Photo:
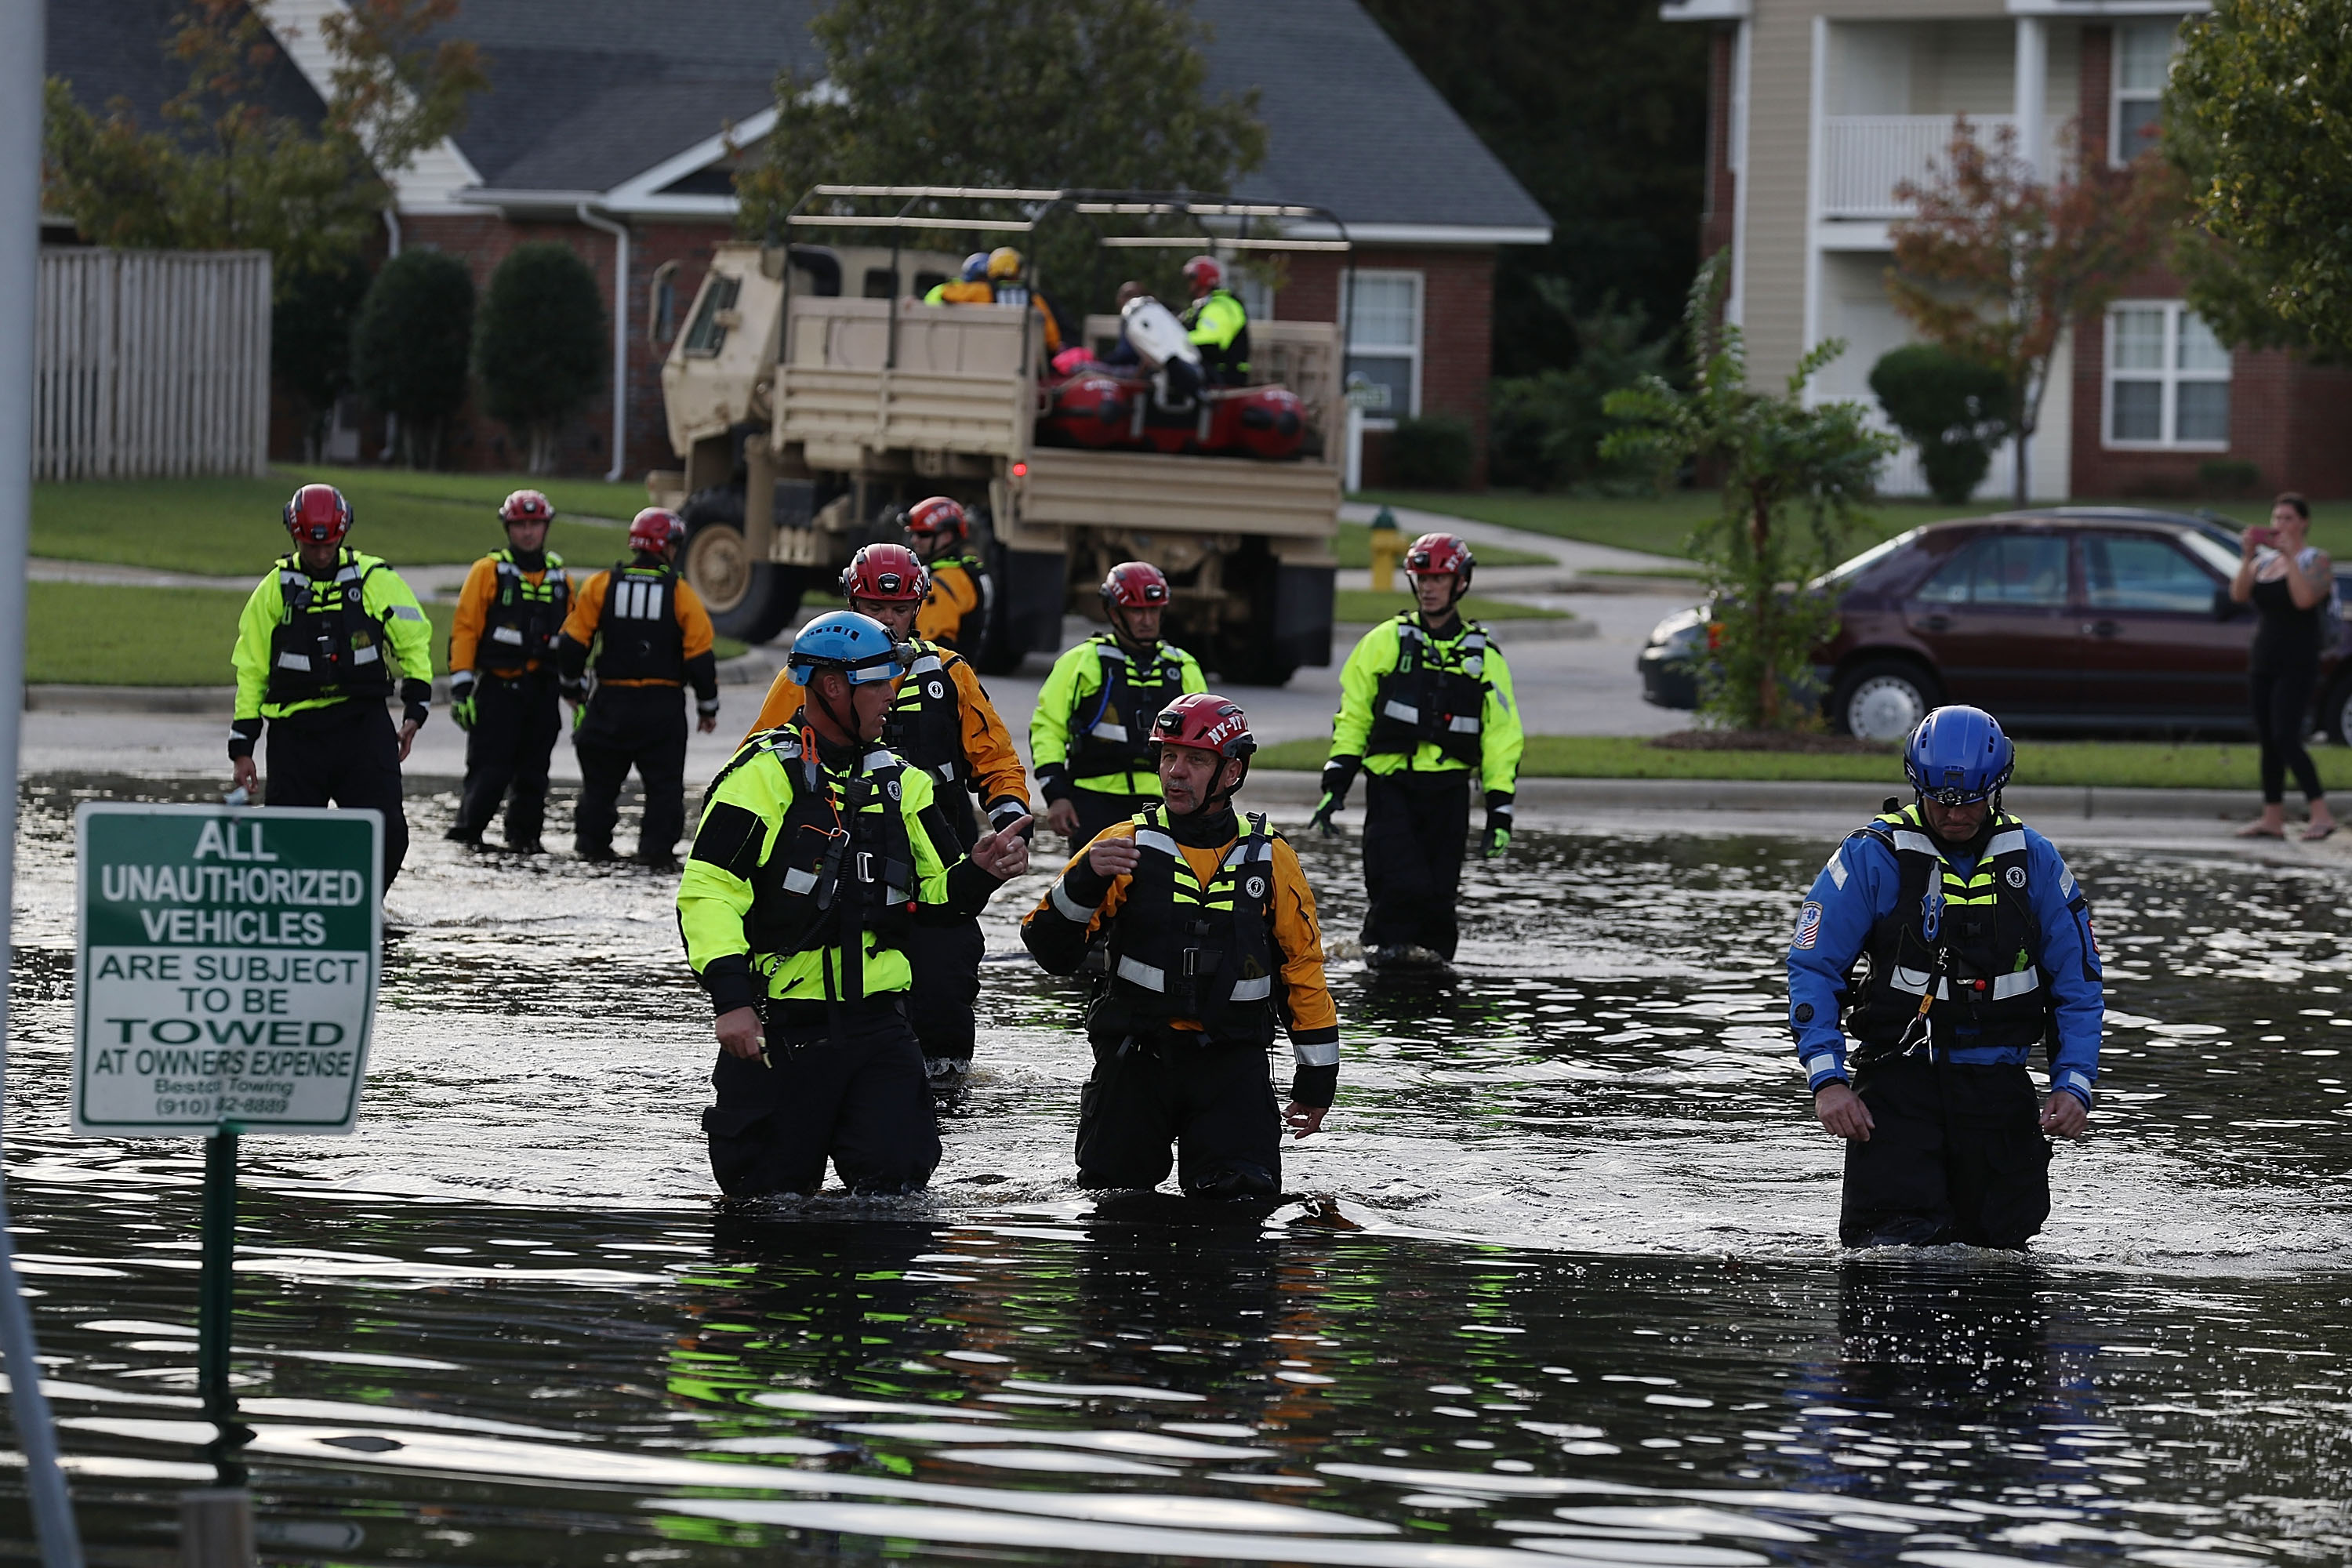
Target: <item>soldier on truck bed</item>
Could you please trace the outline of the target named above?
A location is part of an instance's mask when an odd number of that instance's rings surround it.
[[[1160,640],[1160,623],[1171,594],[1165,575],[1156,567],[1138,561],[1115,564],[1099,588],[1112,631],[1089,637],[1060,656],[1040,689],[1031,726],[1031,762],[1047,805],[1047,825],[1075,844],[1087,843],[1106,827],[1160,801],[1161,790],[1147,726],[1177,696],[1206,690],[1204,675],[1192,654]]]

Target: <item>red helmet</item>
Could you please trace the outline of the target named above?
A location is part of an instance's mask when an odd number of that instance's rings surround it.
[[[1165,606],[1170,602],[1171,591],[1167,579],[1159,568],[1149,563],[1130,561],[1112,566],[1098,591],[1107,604],[1115,607],[1132,609]]]
[[[960,540],[969,535],[969,518],[961,504],[946,496],[933,496],[917,503],[904,514],[903,526],[908,534],[919,537],[929,537],[945,534]]]
[[[861,547],[840,574],[839,584],[844,597],[852,601],[912,602],[923,599],[929,589],[929,573],[910,550],[899,544],[876,543]]]
[[[503,524],[551,522],[555,510],[547,497],[540,490],[525,489],[511,492],[499,506],[499,516]]]
[[[1203,254],[1190,258],[1182,265],[1181,273],[1192,296],[1197,297],[1223,286],[1224,271],[1222,264],[1214,257]]]
[[[1227,760],[1247,759],[1257,749],[1244,710],[1233,701],[1216,694],[1204,692],[1181,695],[1161,710],[1152,722],[1150,738],[1154,745],[1168,744],[1210,751]]]
[[[346,534],[353,522],[352,508],[339,489],[330,485],[312,483],[298,488],[286,506],[283,516],[285,526],[297,540],[318,543],[338,543]]]
[[[675,512],[663,508],[650,507],[639,511],[631,523],[628,535],[628,543],[633,550],[656,552],[668,549],[682,542],[687,534],[687,527]]]
[[[1406,572],[1413,576],[1450,574],[1457,575],[1456,595],[1468,589],[1475,562],[1469,545],[1461,537],[1446,532],[1430,532],[1416,538],[1405,552],[1404,563]]]

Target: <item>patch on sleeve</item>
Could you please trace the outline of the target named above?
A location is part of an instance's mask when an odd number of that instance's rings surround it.
[[[728,802],[719,802],[711,806],[696,834],[690,858],[715,866],[748,882],[758,867],[765,826],[756,814]]]
[[[1845,887],[1849,874],[1843,862],[1841,850],[1833,850],[1824,868],[1837,889],[1843,890]],[[1808,909],[1815,909],[1816,922],[1818,920],[1818,909],[1809,904]]]
[[[1791,946],[1792,950],[1809,950],[1816,945],[1823,913],[1822,904],[1809,900],[1802,907],[1798,917]]]
[[[2075,895],[2077,886],[2076,879],[2069,868],[2061,859],[2060,866],[2060,887],[2062,897],[2071,899]]]

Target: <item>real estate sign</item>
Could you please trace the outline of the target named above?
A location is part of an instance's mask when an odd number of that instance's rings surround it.
[[[79,914],[72,1126],[75,1132],[120,1136],[209,1134],[226,1126],[255,1133],[349,1133],[357,1118],[380,971],[382,817],[372,811],[87,803],[77,813]]]

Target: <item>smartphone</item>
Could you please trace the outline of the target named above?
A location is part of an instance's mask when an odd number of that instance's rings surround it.
[[[2257,545],[2274,548],[2277,544],[2281,534],[2275,526],[2262,525],[2249,530],[2249,535]]]

